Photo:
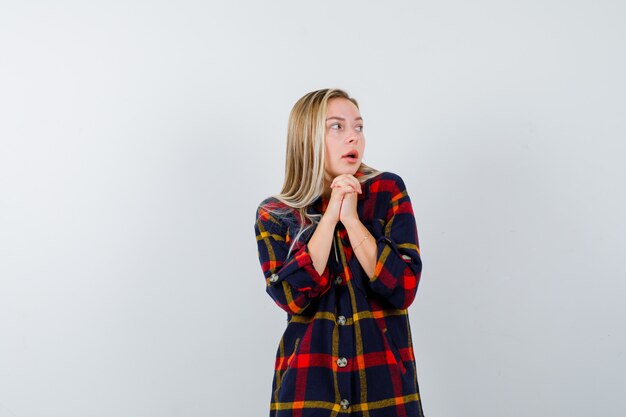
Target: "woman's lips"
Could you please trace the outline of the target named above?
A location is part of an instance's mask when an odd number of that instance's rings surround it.
[[[342,156],[342,159],[348,162],[349,163],[357,163],[359,159],[358,160],[359,155],[358,151],[354,150],[347,153]]]

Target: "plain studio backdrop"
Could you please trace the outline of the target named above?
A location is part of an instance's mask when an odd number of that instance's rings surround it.
[[[626,6],[621,1],[439,1],[435,2],[289,1],[95,1],[21,2],[4,0],[0,14],[0,417],[228,417],[268,415],[275,351],[287,317],[266,294],[253,231],[257,203],[280,190],[283,180],[287,118],[292,105],[306,92],[325,87],[342,87],[360,101],[367,141],[365,163],[403,176],[414,206],[425,268],[417,297],[410,310],[421,391],[427,417],[624,416],[623,390],[626,385],[625,233],[626,82]]]

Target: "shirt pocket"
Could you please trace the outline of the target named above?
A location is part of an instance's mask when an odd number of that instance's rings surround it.
[[[301,338],[298,338],[295,340],[293,352],[292,353],[288,359],[287,362],[287,370],[289,370],[290,369],[293,362],[296,357],[298,350],[300,339]]]
[[[289,357],[288,357],[284,371],[280,374],[276,388],[273,394],[274,401],[282,402],[287,401],[293,401],[293,397],[295,388],[295,375],[297,375],[297,371],[293,367],[297,358],[300,339],[299,337],[295,341],[293,350]]]
[[[297,338],[295,341],[293,351],[287,360],[286,367],[285,371],[282,374],[280,380],[281,378],[281,387],[285,381],[292,370],[292,366],[297,357],[300,339],[301,338]]]
[[[395,360],[396,365],[400,368],[402,375],[406,374],[407,370],[401,357],[398,349],[392,337],[387,328],[383,328],[383,332],[385,339],[386,346],[392,353]]]

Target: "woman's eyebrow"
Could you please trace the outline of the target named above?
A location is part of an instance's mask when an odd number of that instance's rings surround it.
[[[347,119],[340,117],[336,116],[333,116],[326,118],[326,122],[327,121],[334,119],[342,121],[344,121]],[[362,117],[358,117],[353,120],[357,121],[362,121],[363,119]]]

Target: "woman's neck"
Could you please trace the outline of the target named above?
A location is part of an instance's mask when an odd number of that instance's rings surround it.
[[[330,198],[332,192],[332,188],[331,190],[330,186],[332,182],[328,179],[325,178],[324,181],[324,188],[322,194],[322,198],[327,200],[330,199]]]
[[[322,198],[326,200],[330,199],[330,198],[332,191],[329,186],[327,189],[325,186],[324,192],[322,194]]]

